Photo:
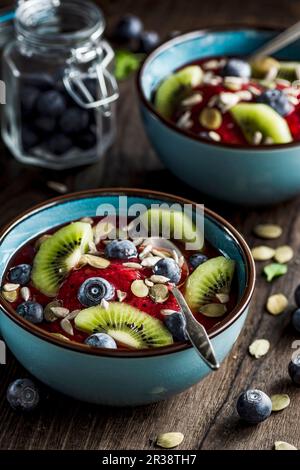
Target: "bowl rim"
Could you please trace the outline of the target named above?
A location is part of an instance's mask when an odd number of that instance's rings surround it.
[[[37,326],[16,315],[15,311],[9,302],[0,296],[0,314],[3,313],[11,320],[26,331],[49,343],[74,351],[96,356],[124,358],[151,357],[174,353],[192,348],[192,345],[185,342],[179,342],[175,344],[154,349],[146,349],[134,351],[124,351],[95,348],[79,343],[64,341],[57,337],[51,335]],[[38,204],[23,212],[6,225],[0,231],[0,248],[4,238],[8,236],[12,230],[30,216],[37,214],[42,210],[46,210],[54,206],[70,201],[100,196],[114,196],[126,195],[147,198],[157,198],[164,201],[177,202],[181,204],[196,204],[196,202],[190,200],[182,197],[158,191],[143,189],[135,189],[118,187],[114,188],[109,188],[93,189],[71,193],[53,198]],[[221,227],[223,231],[227,232],[234,241],[240,250],[244,258],[246,266],[246,283],[242,297],[235,307],[225,319],[217,324],[210,330],[209,337],[213,338],[220,334],[228,328],[242,315],[249,304],[255,287],[255,264],[249,247],[244,239],[236,229],[228,222],[220,216],[211,210],[205,207],[203,212],[215,223]],[[4,273],[0,273],[2,277]]]
[[[198,30],[193,30],[180,34],[174,38],[164,41],[149,54],[146,57],[142,63],[137,73],[136,80],[136,86],[139,98],[142,103],[160,122],[173,131],[193,141],[199,142],[207,145],[233,151],[234,150],[243,150],[251,152],[255,152],[261,150],[267,153],[277,150],[296,147],[300,146],[300,141],[295,141],[283,144],[261,144],[253,146],[248,145],[225,143],[214,141],[210,141],[194,134],[188,130],[179,128],[176,124],[161,115],[155,108],[145,95],[142,83],[142,78],[145,69],[148,65],[156,56],[170,47],[197,37],[213,32],[223,32],[247,30],[260,31],[279,32],[284,29],[281,27],[277,27],[258,25],[258,26],[243,24],[219,25],[217,26],[208,26]]]

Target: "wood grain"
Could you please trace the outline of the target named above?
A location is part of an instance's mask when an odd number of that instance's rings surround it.
[[[300,392],[292,386],[287,373],[287,366],[292,353],[291,344],[296,337],[289,325],[289,314],[273,317],[264,312],[264,304],[270,293],[284,292],[293,304],[293,290],[299,281],[300,198],[273,208],[253,210],[224,205],[190,189],[164,169],[147,142],[139,117],[134,78],[121,84],[121,99],[118,106],[118,133],[115,145],[98,165],[59,174],[26,167],[19,164],[1,147],[0,198],[0,223],[4,224],[21,211],[36,203],[55,195],[46,185],[47,180],[65,181],[70,191],[95,187],[118,186],[143,187],[162,190],[189,197],[216,210],[229,219],[243,233],[250,244],[257,242],[250,233],[256,222],[268,221],[278,223],[285,229],[279,243],[293,245],[296,255],[286,276],[270,284],[261,277],[259,265],[257,285],[248,320],[235,348],[219,370],[188,391],[166,402],[132,409],[116,409],[94,406],[74,401],[47,389],[43,391],[44,398],[41,407],[34,413],[26,416],[14,414],[5,400],[6,386],[16,378],[27,374],[9,353],[7,366],[0,366],[0,449],[153,449],[153,440],[159,431],[181,431],[185,436],[182,449],[271,449],[275,440],[285,440],[300,448]],[[237,0],[212,0],[208,2],[169,0],[157,1],[109,0],[100,2],[111,26],[122,13],[131,12],[141,16],[147,28],[159,30],[162,36],[173,30],[186,30],[204,26],[236,22],[254,24],[261,20],[268,25],[288,26],[300,15],[300,3],[291,0],[284,3],[280,0],[260,0],[241,3]],[[257,427],[242,425],[235,414],[235,402],[239,393],[249,387],[259,388],[269,393],[288,393],[291,398],[290,408],[271,416],[269,420]],[[271,344],[270,353],[257,361],[248,355],[248,346],[255,338],[267,338]]]

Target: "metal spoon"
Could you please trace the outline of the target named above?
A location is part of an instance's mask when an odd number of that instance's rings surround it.
[[[173,286],[172,292],[177,301],[186,320],[186,331],[189,339],[200,356],[209,367],[213,370],[217,370],[220,366],[214,350],[207,333],[205,329],[195,318],[178,287]],[[155,248],[176,252],[179,258],[183,255],[177,246],[173,243],[170,240],[158,237],[152,237],[145,240],[143,244],[147,245],[151,244]],[[185,260],[186,267],[188,273],[188,267]]]

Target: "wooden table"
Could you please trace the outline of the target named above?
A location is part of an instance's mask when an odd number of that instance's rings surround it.
[[[111,409],[77,402],[50,390],[38,411],[25,416],[15,414],[5,400],[6,386],[16,378],[24,376],[25,372],[9,353],[7,366],[0,366],[0,449],[154,449],[151,440],[161,431],[181,431],[185,437],[182,449],[271,449],[275,440],[284,440],[300,447],[300,392],[292,386],[287,373],[287,366],[292,353],[291,344],[296,337],[289,325],[289,314],[273,317],[264,312],[264,304],[270,293],[284,292],[293,303],[293,290],[300,279],[299,273],[300,215],[300,198],[270,209],[250,210],[224,205],[190,189],[163,168],[146,139],[139,115],[134,79],[121,83],[121,98],[118,110],[118,133],[116,143],[100,165],[60,174],[25,167],[19,164],[1,147],[0,202],[1,207],[0,222],[4,224],[17,214],[35,204],[55,195],[47,186],[47,180],[64,181],[71,191],[97,187],[120,186],[151,188],[186,196],[216,210],[229,219],[245,236],[250,244],[254,242],[250,229],[259,221],[278,222],[283,228],[283,235],[277,243],[293,245],[296,253],[295,261],[290,264],[288,274],[269,285],[261,276],[259,266],[257,286],[247,323],[234,349],[220,369],[186,392],[166,402],[133,409]],[[172,31],[236,22],[255,24],[258,20],[271,25],[287,26],[300,17],[300,4],[294,1],[268,0],[241,2],[237,0],[211,0],[207,2],[175,0],[107,1],[100,2],[111,25],[122,13],[132,12],[141,16],[148,28],[156,29],[162,34]],[[291,407],[274,415],[262,425],[249,427],[241,424],[236,415],[235,404],[238,393],[250,387],[256,387],[269,393],[289,393],[291,400]],[[263,359],[255,360],[248,355],[248,346],[255,338],[268,338],[271,344],[270,352]]]

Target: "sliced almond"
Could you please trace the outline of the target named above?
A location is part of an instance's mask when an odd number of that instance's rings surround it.
[[[153,275],[150,277],[150,281],[151,281],[155,284],[164,284],[170,281],[170,279],[164,276],[160,275]]]
[[[139,259],[141,259],[141,260],[145,258],[152,250],[152,246],[150,243],[148,246],[147,244],[139,254]]]
[[[266,355],[270,348],[270,344],[268,340],[264,339],[256,339],[249,347],[249,352],[253,357],[257,358],[257,359]]]
[[[62,305],[61,301],[57,300],[54,300],[46,305],[43,312],[44,318],[47,322],[53,322],[57,320],[58,318],[54,312],[53,313],[52,308],[62,307]]]
[[[116,293],[117,297],[119,301],[119,302],[123,302],[127,296],[127,293],[120,290],[117,290]]]
[[[286,245],[284,245],[279,247],[275,249],[274,259],[279,263],[286,263],[290,261],[293,258],[294,254],[293,250],[290,246]]]
[[[161,258],[165,258],[164,259],[169,257],[166,252],[165,252],[161,250],[159,250],[155,248],[153,248],[151,252],[154,256],[157,256]]]
[[[137,269],[142,269],[142,265],[138,263],[132,262],[126,262],[122,264],[124,265],[123,266],[130,268]]]
[[[217,132],[213,131],[209,131],[208,134],[209,138],[214,141],[216,142],[220,142],[221,141],[221,137]]]
[[[266,246],[262,246],[264,245],[260,246],[253,247],[251,251],[254,259],[254,260],[259,261],[266,261],[272,259],[275,253],[275,251],[273,248]]]
[[[86,255],[82,255],[80,260],[80,264],[88,264],[88,265],[96,268],[103,269],[107,268],[110,264],[110,261],[104,258],[90,254],[84,254]]]
[[[11,292],[3,291],[2,289],[2,295],[5,300],[11,303],[15,302],[17,300],[18,296],[18,291],[9,291]]]
[[[218,129],[221,126],[222,122],[222,116],[219,110],[215,108],[209,108],[207,107],[202,110],[199,117],[200,123],[205,129],[214,130]]]
[[[288,299],[282,294],[274,294],[269,297],[267,301],[266,307],[268,312],[273,315],[277,315],[283,313],[286,309],[288,305]]]
[[[20,284],[9,283],[5,283],[3,286],[3,290],[7,292],[12,292],[18,290],[20,288]]]
[[[226,305],[222,304],[212,303],[211,304],[207,304],[201,307],[200,306],[199,312],[208,317],[216,318],[219,317],[223,316],[226,313],[227,309]]]
[[[150,288],[149,294],[151,299],[156,303],[162,303],[164,302],[168,299],[169,295],[169,291],[165,284],[155,284],[154,286]]]
[[[260,224],[256,226],[255,226],[253,230],[255,235],[256,235],[261,238],[268,239],[275,239],[280,237],[282,233],[282,228],[279,226],[275,224]]]
[[[142,280],[135,280],[131,285],[131,290],[133,294],[137,297],[142,298],[147,297],[148,293],[149,293],[149,289]]]
[[[222,293],[218,293],[217,295],[216,293],[216,298],[221,302],[219,303],[224,304],[228,303],[230,298],[228,294]]]
[[[276,441],[274,445],[275,446],[275,450],[296,450],[298,449],[294,446],[286,442],[282,441]]]
[[[173,448],[181,444],[184,438],[183,434],[179,432],[170,432],[166,433],[163,433],[158,435],[156,442],[156,445],[160,447],[168,449]]]
[[[181,101],[181,105],[185,107],[191,107],[200,103],[203,101],[203,98],[201,94],[200,93],[196,93],[188,97]]]
[[[191,112],[189,111],[187,111],[178,119],[177,124],[178,127],[184,129],[188,129],[192,127],[193,123],[193,122],[191,119]]]
[[[219,101],[218,105],[223,113],[228,111],[229,110],[238,103],[240,99],[237,93],[223,92],[219,95]]]
[[[290,399],[288,395],[286,394],[276,394],[269,397],[271,398],[272,406],[272,411],[280,411],[288,407],[290,403]]]
[[[161,257],[154,256],[152,257],[148,257],[143,259],[141,263],[143,267],[153,267],[157,262],[161,260]]]
[[[59,306],[51,306],[50,309],[54,315],[58,318],[64,318],[70,313],[69,309]]]
[[[74,332],[73,327],[71,323],[67,318],[63,318],[60,323],[61,328],[68,334],[70,335],[74,335]]]
[[[27,287],[25,286],[21,288],[20,291],[21,296],[24,301],[28,301],[30,299],[31,295],[30,289]]]

